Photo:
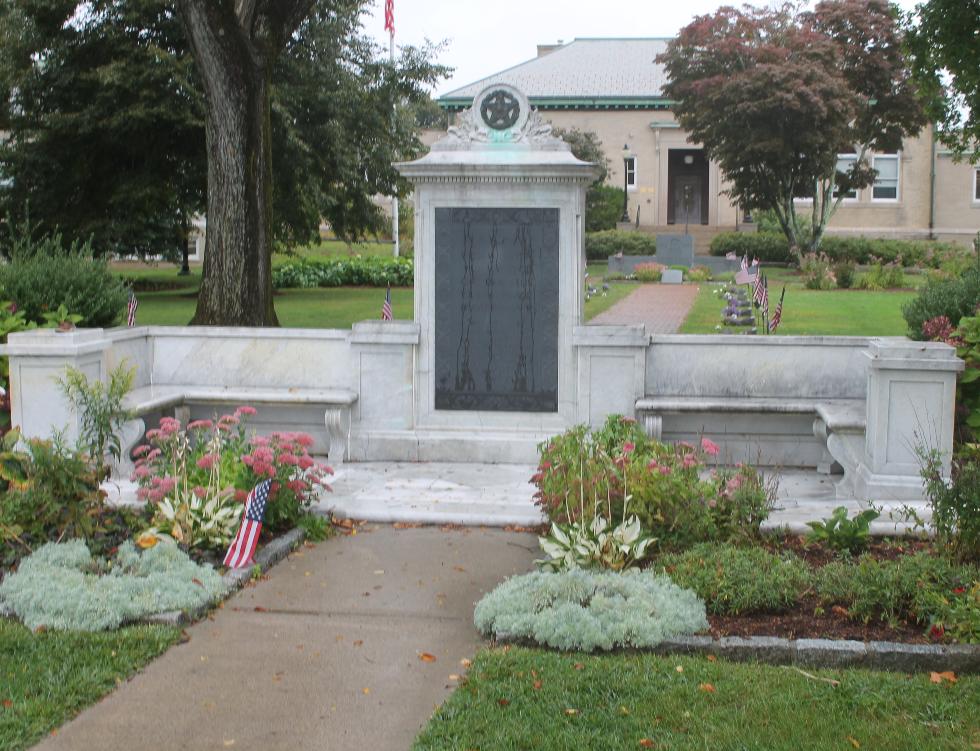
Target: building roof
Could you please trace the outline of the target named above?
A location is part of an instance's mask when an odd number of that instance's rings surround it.
[[[542,55],[452,91],[439,98],[439,104],[446,109],[455,110],[470,106],[475,95],[492,83],[508,83],[523,91],[534,106],[543,109],[596,109],[668,108],[670,102],[661,95],[666,78],[663,66],[655,62],[656,56],[665,50],[669,40],[664,38],[578,38]]]

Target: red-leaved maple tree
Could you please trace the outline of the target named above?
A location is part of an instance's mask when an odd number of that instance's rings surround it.
[[[846,192],[872,184],[876,176],[868,158],[872,152],[895,152],[904,138],[918,133],[927,121],[915,93],[902,48],[902,34],[895,12],[885,0],[835,0],[818,3],[812,11],[794,4],[765,8],[721,8],[713,15],[696,17],[657,59],[665,65],[669,80],[663,92],[674,101],[677,120],[719,165],[730,186],[729,195],[742,206],[773,212],[793,248],[806,252],[818,248],[827,224]],[[810,199],[811,225],[800,221],[794,201],[802,196]],[[844,173],[837,169],[839,153],[854,153],[856,157]]]

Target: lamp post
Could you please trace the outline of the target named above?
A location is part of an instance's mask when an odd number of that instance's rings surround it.
[[[623,150],[624,172],[624,192],[623,215],[620,222],[629,223],[630,221],[630,217],[628,211],[628,164],[630,156],[629,144],[624,144]]]

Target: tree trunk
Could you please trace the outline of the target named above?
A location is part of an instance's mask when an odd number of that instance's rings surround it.
[[[277,326],[271,277],[272,225],[272,192],[270,94],[270,69],[285,39],[299,21],[293,17],[307,1],[280,0],[263,3],[244,0],[179,0],[179,6],[195,61],[204,85],[206,104],[206,136],[208,159],[207,229],[202,284],[192,325]]]

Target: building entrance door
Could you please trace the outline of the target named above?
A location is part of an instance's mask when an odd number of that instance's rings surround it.
[[[697,175],[683,175],[674,179],[674,215],[676,224],[701,224],[701,213],[701,177]]]

